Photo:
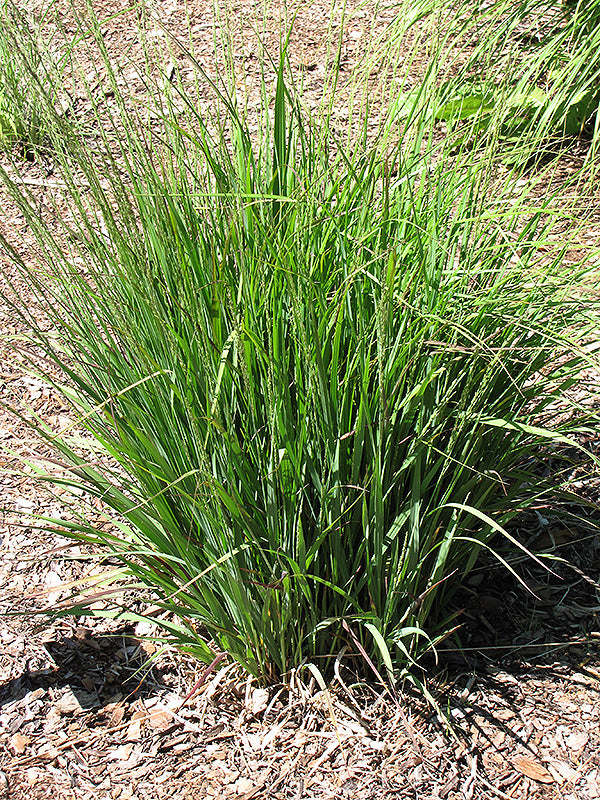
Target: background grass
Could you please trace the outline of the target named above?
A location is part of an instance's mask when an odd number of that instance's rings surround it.
[[[599,124],[597,112],[600,101],[600,4],[596,2],[556,2],[552,0],[526,0],[517,3],[500,1],[487,4],[470,3],[459,6],[453,2],[431,3],[427,1],[418,6],[424,17],[436,19],[444,35],[441,42],[444,65],[442,102],[432,110],[435,116],[446,121],[450,128],[460,128],[462,121],[468,118],[473,124],[469,129],[478,139],[488,132],[504,141],[504,158],[513,164],[531,164],[557,153],[557,146],[577,135],[591,139],[590,160],[594,159],[597,147]]]
[[[49,122],[46,111],[49,104],[54,114],[59,107],[63,76],[69,60],[71,45],[63,40],[61,49],[53,47],[53,36],[46,34],[45,38],[40,32],[45,27],[53,7],[52,1],[34,17],[26,6],[19,6],[7,0],[0,2],[0,118],[0,149],[10,149],[17,146],[21,149],[21,154],[30,160],[34,160],[37,151],[43,147]]]

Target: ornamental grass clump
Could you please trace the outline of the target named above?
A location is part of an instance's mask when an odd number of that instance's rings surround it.
[[[543,491],[532,460],[566,432],[564,391],[577,381],[592,320],[582,296],[573,292],[578,269],[566,269],[547,241],[553,219],[547,203],[533,208],[493,180],[493,152],[449,154],[428,144],[422,127],[396,129],[390,122],[385,139],[347,151],[310,116],[288,84],[283,56],[274,87],[274,106],[257,135],[225,90],[219,90],[220,129],[189,104],[185,122],[168,112],[151,134],[138,130],[135,118],[117,114],[123,156],[74,136],[56,156],[74,208],[67,243],[41,224],[21,188],[2,176],[50,257],[35,270],[11,254],[43,302],[50,322],[41,326],[26,308],[14,307],[29,324],[32,339],[66,378],[60,387],[96,443],[86,455],[67,433],[54,435],[40,423],[36,430],[62,454],[50,480],[59,485],[81,489],[113,511],[114,526],[95,528],[84,519],[59,522],[66,534],[119,558],[146,601],[159,608],[164,633],[208,663],[223,649],[262,681],[275,681],[307,659],[327,669],[329,657],[359,642],[371,659],[401,673],[453,627],[448,600],[495,536],[518,547],[502,526]],[[142,617],[136,600],[117,609],[118,584],[112,607],[110,588],[75,597],[70,611]],[[105,610],[89,609],[101,597]]]

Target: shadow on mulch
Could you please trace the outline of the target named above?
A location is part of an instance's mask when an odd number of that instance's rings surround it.
[[[600,695],[600,534],[592,528],[576,530],[561,524],[544,526],[537,536],[531,536],[535,521],[524,519],[521,528],[513,533],[537,553],[553,551],[554,560],[545,560],[546,566],[526,557],[513,564],[514,575],[487,554],[482,555],[479,566],[451,603],[459,626],[455,635],[440,646],[437,663],[429,661],[428,671],[434,678],[438,700],[452,721],[455,733],[470,738],[477,731],[480,746],[494,746],[499,733],[512,748],[519,748],[536,758],[536,750],[530,746],[533,728],[522,723],[534,710],[550,729],[570,714],[576,720],[580,710],[563,702],[559,696],[570,694],[570,704],[578,695],[597,705]]]
[[[19,676],[0,685],[0,707],[38,689],[46,690],[58,690],[69,687],[83,710],[95,708],[118,695],[126,697],[131,700],[149,695],[161,681],[161,670],[147,665],[148,657],[135,637],[131,627],[126,626],[112,633],[96,634],[84,628],[78,628],[72,636],[60,636],[60,640],[47,642],[45,646],[50,662],[55,666],[30,671],[27,664]]]
[[[469,671],[491,674],[500,669],[517,674],[525,669],[530,676],[538,667],[547,675],[551,667],[568,668],[576,672],[591,667],[600,676],[600,564],[600,529],[594,524],[580,528],[562,523],[550,524],[540,516],[544,523],[524,517],[511,533],[539,558],[526,555],[516,559],[512,550],[512,573],[490,553],[481,553],[479,564],[452,600],[457,626],[456,633],[439,647],[437,670],[431,662],[430,669],[446,672],[450,676]],[[511,563],[511,553],[509,549],[502,555]]]

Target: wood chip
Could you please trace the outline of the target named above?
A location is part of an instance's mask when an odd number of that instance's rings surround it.
[[[513,765],[521,774],[538,782],[547,784],[556,782],[547,768],[537,761],[525,756],[517,756],[512,759]]]
[[[589,735],[585,730],[580,732],[574,732],[568,735],[565,739],[565,743],[566,745],[572,753],[577,754],[585,747],[589,739]]]
[[[557,783],[560,785],[566,781],[572,781],[576,779],[578,774],[576,769],[570,766],[567,762],[557,759],[550,759],[548,762],[548,767],[555,778]]]
[[[263,712],[266,708],[268,704],[270,695],[268,691],[257,687],[252,693],[248,709],[251,715],[256,716]]]
[[[150,728],[156,731],[167,731],[173,724],[173,715],[168,709],[160,709],[155,711],[153,710],[147,720]]]
[[[62,715],[68,715],[72,714],[77,715],[83,714],[85,711],[99,704],[97,695],[79,691],[76,693],[68,686],[66,690],[54,703],[54,708]]]
[[[133,743],[127,743],[116,748],[108,757],[112,760],[123,761],[127,761],[129,758],[133,749]]]
[[[15,733],[9,740],[8,747],[9,751],[14,755],[20,755],[24,753],[30,741],[29,737],[23,735],[19,733]]]
[[[142,725],[141,720],[134,720],[129,726],[127,730],[126,736],[126,740],[132,742],[141,740],[141,729]]]
[[[119,703],[112,711],[110,715],[109,723],[111,727],[117,726],[122,722],[125,712],[125,706]]]

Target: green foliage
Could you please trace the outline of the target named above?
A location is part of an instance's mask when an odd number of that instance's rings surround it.
[[[554,83],[549,90],[545,91],[535,86],[525,92],[515,90],[509,93],[502,99],[503,107],[507,113],[507,119],[502,126],[502,136],[508,138],[520,135],[530,128],[535,115],[546,114],[552,108],[552,115],[548,121],[554,136],[577,136],[593,129],[596,112],[600,103],[600,89],[580,90],[557,106],[555,102],[557,91]],[[492,113],[498,104],[491,93],[473,92],[473,87],[468,87],[468,93],[457,95],[454,99],[447,101],[433,113],[436,119],[445,121],[453,125],[460,121],[477,117],[476,125],[471,128],[474,133],[488,130],[493,122]]]
[[[554,0],[525,0],[515,3],[499,0],[484,7],[479,4],[468,4],[470,13],[462,19],[455,15],[445,42],[452,64],[452,52],[460,51],[460,63],[440,85],[440,100],[435,102],[431,112],[436,119],[446,121],[454,134],[462,121],[469,120],[467,136],[499,135],[505,144],[505,153],[510,160],[528,159],[542,150],[542,142],[575,136],[597,138],[598,126],[597,112],[600,102],[600,1],[580,2],[562,5]],[[443,5],[447,13],[454,14],[452,2]],[[430,9],[431,16],[439,13],[435,4]]]

